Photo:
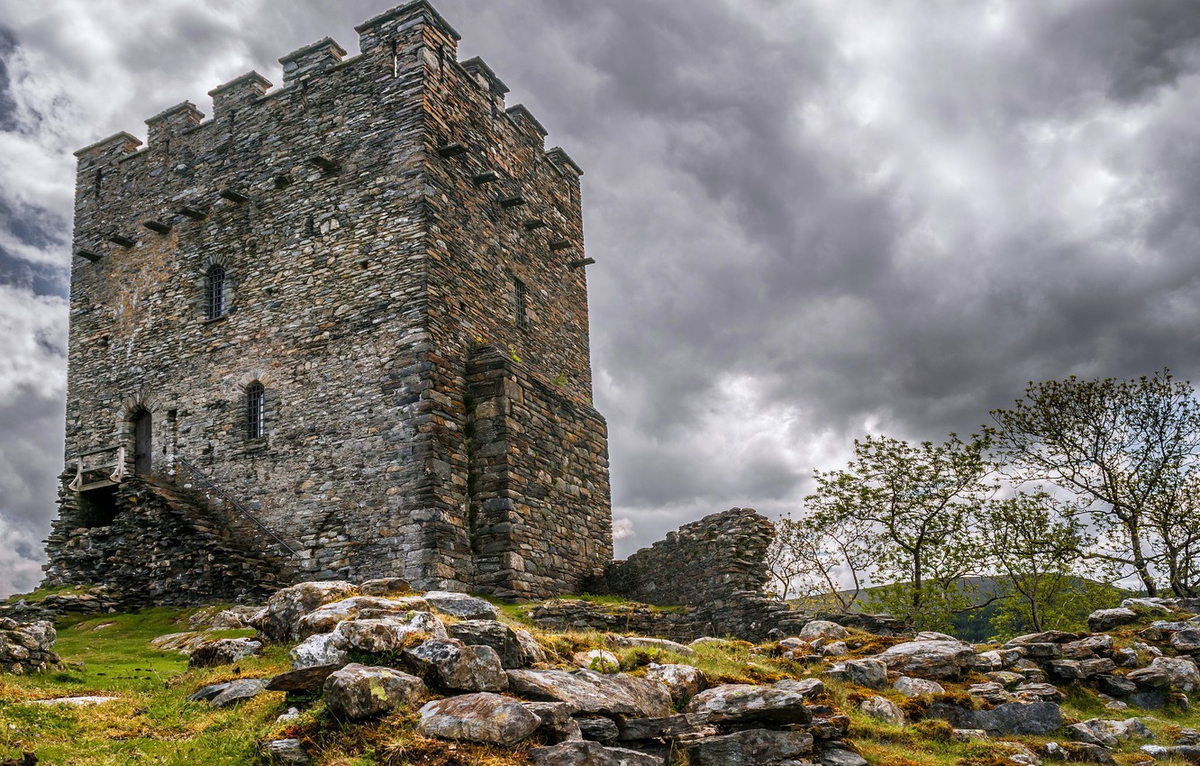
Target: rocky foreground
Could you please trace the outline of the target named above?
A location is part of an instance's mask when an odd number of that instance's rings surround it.
[[[884,638],[823,621],[810,621],[795,635],[761,646],[741,645],[750,656],[787,662],[797,672],[770,683],[723,683],[692,663],[702,645],[729,643],[706,637],[687,645],[649,637],[605,634],[594,648],[574,651],[553,635],[519,627],[485,600],[449,592],[412,593],[400,580],[378,580],[356,585],[346,582],[307,582],[278,591],[265,606],[203,611],[194,618],[194,630],[157,639],[158,646],[189,653],[191,668],[229,667],[276,645],[287,646],[291,670],[263,677],[240,677],[194,690],[189,699],[216,708],[231,707],[271,692],[284,692],[289,710],[280,721],[299,720],[314,706],[323,706],[322,720],[339,727],[368,725],[391,713],[410,713],[420,736],[445,743],[473,743],[518,753],[516,762],[561,766],[730,766],[787,765],[860,766],[867,764],[854,740],[852,717],[891,727],[914,726],[926,735],[989,743],[991,757],[1028,766],[1047,760],[1114,763],[1114,749],[1128,762],[1127,740],[1138,744],[1137,758],[1200,760],[1200,732],[1184,727],[1173,728],[1169,741],[1154,734],[1155,717],[1185,710],[1200,685],[1200,622],[1190,601],[1130,599],[1121,607],[1092,614],[1092,633],[1045,632],[1015,638],[1001,646],[974,646],[937,632]],[[51,667],[53,630],[46,622],[29,629],[0,624],[0,663],[36,639],[38,660]],[[310,763],[312,727],[262,743],[264,760],[286,763]],[[1083,693],[1102,706],[1106,714],[1078,721],[1063,713],[1064,696]],[[254,627],[255,637],[227,638],[214,632]]]

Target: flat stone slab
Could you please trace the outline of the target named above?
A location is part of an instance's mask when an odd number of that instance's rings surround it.
[[[622,674],[606,675],[584,670],[570,672],[559,670],[512,670],[507,672],[510,691],[515,694],[533,699],[571,703],[581,713],[612,715],[646,718],[659,718],[671,715],[671,695],[664,683]]]
[[[56,705],[61,704],[65,705],[82,707],[103,704],[121,699],[120,697],[98,696],[76,696],[74,697],[64,697],[51,699],[35,700],[30,700],[21,704],[48,705]]]

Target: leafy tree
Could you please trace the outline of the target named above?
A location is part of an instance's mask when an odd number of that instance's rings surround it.
[[[805,601],[810,608],[849,611],[862,593],[864,574],[871,564],[871,533],[869,524],[843,515],[815,514],[800,520],[785,518],[776,523],[776,538],[768,557],[768,564],[778,586]]]
[[[1064,627],[1063,620],[1070,619],[1068,603],[1074,596],[1074,565],[1080,560],[1086,540],[1085,529],[1074,508],[1061,503],[1043,490],[990,501],[979,519],[980,537],[994,563],[1007,582],[1007,595],[992,625],[1017,623],[1036,631]]]
[[[1024,395],[1012,408],[991,412],[995,425],[984,430],[998,458],[1009,465],[1017,481],[1045,480],[1075,494],[1088,508],[1100,538],[1113,542],[1110,547],[1090,551],[1090,555],[1136,576],[1150,596],[1159,590],[1151,565],[1157,561],[1167,573],[1171,588],[1181,595],[1195,591],[1195,523],[1181,528],[1176,522],[1181,518],[1192,518],[1197,474],[1197,452],[1200,447],[1200,409],[1190,383],[1176,381],[1166,371],[1132,381],[1070,379],[1029,384]],[[1157,532],[1159,539],[1156,546],[1146,541]]]
[[[982,446],[977,440],[966,444],[953,434],[944,445],[926,442],[916,445],[885,436],[869,437],[855,442],[854,457],[846,470],[814,474],[818,490],[805,500],[816,516],[828,524],[861,524],[870,529],[869,549],[875,558],[874,578],[890,584],[871,592],[871,602],[921,628],[946,628],[954,612],[968,606],[969,598],[960,578],[976,569],[981,562],[978,547],[970,530],[970,521],[996,488],[987,479],[992,470],[982,456]]]

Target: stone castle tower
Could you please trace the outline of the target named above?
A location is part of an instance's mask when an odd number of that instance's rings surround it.
[[[612,553],[605,421],[593,407],[579,168],[561,148],[544,148],[545,130],[524,106],[505,107],[506,86],[481,59],[456,60],[457,33],[426,1],[417,0],[359,25],[361,55],[351,56],[329,37],[284,56],[281,89],[253,71],[212,90],[212,118],[185,101],[148,120],[148,145],[123,132],[78,151],[65,459],[59,516],[48,542],[48,582],[106,582],[126,591],[161,589],[167,580],[199,596],[236,596],[230,583],[268,572],[281,579],[403,577],[415,585],[533,598],[576,590],[585,578],[601,573]]]

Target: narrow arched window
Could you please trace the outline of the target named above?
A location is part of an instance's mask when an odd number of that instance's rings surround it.
[[[247,438],[252,439],[259,439],[264,437],[265,389],[260,382],[254,381],[246,389],[247,425]]]
[[[226,270],[221,265],[212,265],[206,275],[206,315],[209,320],[220,318],[226,314]]]

